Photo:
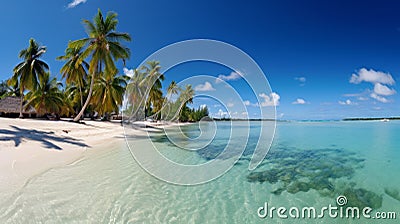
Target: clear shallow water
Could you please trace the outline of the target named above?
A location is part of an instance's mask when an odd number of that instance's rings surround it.
[[[209,183],[196,186],[178,186],[165,183],[149,175],[138,166],[124,143],[113,148],[88,152],[82,159],[70,165],[52,169],[31,179],[24,187],[0,202],[0,223],[197,223],[340,223],[344,222],[357,223],[373,222],[373,220],[321,219],[280,219],[276,217],[261,219],[257,216],[257,209],[266,202],[271,206],[299,207],[312,206],[318,209],[329,204],[335,205],[336,197],[340,194],[347,196],[350,204],[375,206],[377,211],[393,211],[400,212],[400,201],[395,199],[394,190],[400,191],[400,140],[400,122],[362,122],[278,123],[275,141],[266,159],[255,171],[248,171],[248,165],[259,129],[259,124],[252,123],[249,142],[243,157],[228,173]],[[153,136],[154,143],[166,157],[190,164],[202,163],[216,156],[226,143],[226,136],[229,132],[228,123],[220,122],[216,140],[205,150],[194,152],[174,148],[164,136]],[[182,128],[187,135],[195,137],[198,131],[196,126]],[[243,125],[234,122],[233,131],[241,132]],[[134,143],[140,148],[140,140]],[[231,141],[243,142],[239,138]]]

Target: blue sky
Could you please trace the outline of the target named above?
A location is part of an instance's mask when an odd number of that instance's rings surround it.
[[[28,46],[28,39],[32,37],[49,48],[43,58],[50,66],[52,74],[59,77],[59,70],[63,63],[54,59],[63,54],[68,41],[85,37],[85,33],[81,22],[83,18],[91,20],[99,7],[104,12],[112,10],[119,14],[119,31],[131,33],[134,42],[126,44],[132,50],[132,57],[127,63],[128,70],[134,68],[153,52],[167,45],[184,40],[198,38],[208,38],[223,41],[242,49],[256,61],[264,72],[274,92],[280,98],[276,101],[278,118],[287,119],[333,119],[358,116],[400,116],[400,101],[398,84],[400,80],[400,5],[397,1],[253,1],[178,1],[174,0],[166,1],[105,1],[95,0],[67,1],[41,0],[41,1],[18,0],[2,2],[0,17],[2,24],[2,42],[0,70],[0,81],[10,77],[14,66],[19,62],[18,52]],[[173,79],[179,81],[191,75],[205,74],[216,76],[230,77],[232,71],[222,66],[193,63],[172,69],[166,73],[166,85]],[[246,95],[245,100],[250,100],[247,106],[249,117],[257,117],[257,106],[252,98]],[[242,79],[232,79],[227,82],[239,90],[242,85]],[[219,109],[210,105],[211,114],[218,114]],[[218,91],[218,83],[210,82],[211,86]],[[235,111],[232,105],[232,111],[240,115],[243,111]],[[204,103],[200,99],[194,106]],[[123,64],[118,64],[122,73]],[[224,103],[228,104],[230,99],[226,98]]]

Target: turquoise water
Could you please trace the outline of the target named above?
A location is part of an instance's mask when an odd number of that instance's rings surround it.
[[[381,220],[365,219],[334,219],[327,217],[320,219],[281,219],[276,216],[262,219],[257,216],[257,210],[267,202],[269,206],[301,207],[312,206],[318,210],[330,204],[336,207],[336,199],[340,194],[347,197],[349,206],[363,207],[368,206],[374,209],[371,215],[376,211],[397,211],[397,220],[386,220],[385,222],[398,223],[400,206],[400,179],[398,173],[400,169],[400,122],[338,122],[278,123],[274,143],[267,157],[256,170],[249,171],[248,166],[260,128],[259,123],[251,122],[249,141],[243,156],[233,168],[221,177],[208,183],[195,186],[179,186],[166,183],[151,176],[140,168],[123,142],[113,148],[89,151],[83,158],[70,165],[52,169],[33,178],[22,188],[0,202],[0,223],[196,223],[366,223],[381,223]],[[191,151],[175,148],[164,135],[154,134],[152,140],[162,154],[172,160],[187,164],[199,164],[215,158],[227,143],[230,130],[229,122],[219,122],[215,140],[205,150]],[[188,137],[197,137],[199,128],[194,125],[181,128]],[[235,121],[231,130],[238,133],[245,132],[245,125]],[[239,145],[243,141],[243,137],[230,140]],[[135,140],[132,144],[139,148],[142,140]]]

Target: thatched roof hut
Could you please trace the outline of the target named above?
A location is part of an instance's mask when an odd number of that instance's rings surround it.
[[[10,97],[5,97],[1,99],[0,100],[0,115],[2,115],[14,117],[15,115],[19,115],[20,109],[20,105],[21,99],[22,98],[18,97],[8,96]],[[25,108],[24,106],[23,113],[24,115],[28,115],[30,118],[33,114],[34,116],[36,115],[36,111],[33,107],[29,107]]]

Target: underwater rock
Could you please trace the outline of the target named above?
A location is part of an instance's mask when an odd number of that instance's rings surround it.
[[[346,207],[357,207],[361,209],[366,208],[364,207],[369,207],[373,209],[377,209],[381,207],[382,207],[383,197],[371,191],[361,188],[350,188],[352,187],[345,189],[341,194],[345,196],[347,198],[347,202]]]
[[[310,184],[308,183],[297,181],[291,184],[287,187],[287,192],[290,193],[294,194],[301,191],[304,192],[308,192],[310,189]]]
[[[275,148],[270,151],[261,165],[256,170],[264,169],[264,171],[253,171],[248,174],[247,179],[250,182],[257,182],[261,183],[266,182],[279,185],[272,193],[278,195],[285,191],[292,194],[300,192],[307,192],[312,189],[318,191],[321,196],[328,196],[334,198],[338,191],[346,189],[354,199],[355,203],[360,205],[365,204],[372,204],[375,206],[379,206],[380,197],[373,193],[362,189],[354,189],[355,184],[339,187],[335,187],[334,183],[338,180],[349,179],[353,176],[357,169],[363,167],[365,159],[359,158],[356,153],[347,151],[342,149],[333,149],[329,148],[314,150],[301,150],[294,148]]]
[[[279,188],[271,192],[272,193],[276,195],[280,195],[280,194],[287,189],[284,188]]]
[[[385,188],[384,190],[386,194],[394,199],[398,200],[399,202],[400,200],[400,194],[398,190],[393,188]]]
[[[268,183],[274,184],[278,182],[278,170],[276,169],[272,169],[265,172],[253,172],[247,176],[247,180],[250,182],[261,182],[259,183],[266,182],[270,182]]]

